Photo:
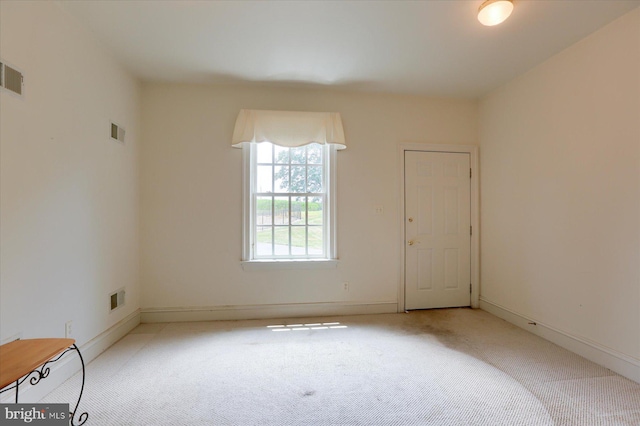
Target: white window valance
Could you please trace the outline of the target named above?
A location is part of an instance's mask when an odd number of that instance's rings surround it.
[[[322,112],[277,111],[267,110],[253,110],[241,109],[236,120],[232,143],[233,147],[241,148],[246,143],[270,142],[276,145],[291,147],[303,146],[311,143],[332,144],[338,149],[345,149],[346,145],[340,113]]]

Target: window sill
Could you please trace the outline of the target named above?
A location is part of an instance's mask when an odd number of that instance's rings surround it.
[[[265,270],[299,269],[332,269],[337,268],[338,263],[338,259],[325,259],[311,260],[307,259],[301,260],[262,260],[242,261],[241,265],[244,271]]]

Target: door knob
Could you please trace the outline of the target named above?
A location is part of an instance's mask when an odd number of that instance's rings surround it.
[[[408,245],[411,246],[412,246],[416,243],[415,242],[412,238],[412,240],[408,241]]]
[[[410,223],[413,222],[414,218],[413,220],[413,217],[409,217],[408,220]]]

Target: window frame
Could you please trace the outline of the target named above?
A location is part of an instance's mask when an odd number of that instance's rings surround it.
[[[242,266],[244,270],[263,269],[322,268],[333,268],[337,266],[336,200],[337,150],[335,146],[331,144],[321,145],[326,163],[324,167],[323,176],[326,187],[326,201],[325,212],[326,222],[323,231],[326,257],[290,257],[256,258],[254,252],[254,245],[256,238],[255,212],[257,163],[257,143],[245,143],[242,148],[243,154],[243,215],[242,246]]]

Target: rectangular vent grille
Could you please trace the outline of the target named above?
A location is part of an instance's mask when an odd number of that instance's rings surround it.
[[[112,311],[119,308],[125,304],[125,297],[126,293],[124,288],[122,288],[109,295],[110,311]]]
[[[24,83],[23,75],[21,72],[3,62],[0,62],[0,86],[18,95],[22,96],[23,92],[23,81]]]
[[[125,129],[118,125],[112,122],[111,121],[110,133],[110,137],[115,140],[117,140],[123,143],[124,143],[125,139]]]

